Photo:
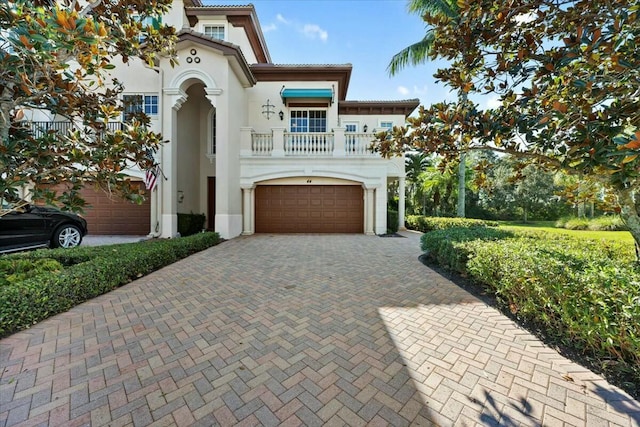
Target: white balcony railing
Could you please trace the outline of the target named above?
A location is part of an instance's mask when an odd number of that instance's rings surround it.
[[[284,150],[286,156],[329,156],[333,154],[334,145],[333,141],[334,139],[332,133],[285,133],[285,139]]]
[[[374,154],[371,148],[373,138],[372,134],[360,133],[345,133],[345,150],[346,156],[369,156]]]
[[[273,129],[273,133],[256,133],[250,128],[243,128],[244,135],[242,139],[247,148],[243,150],[245,156],[258,157],[366,157],[378,156],[370,149],[374,135],[370,133],[345,133],[343,129],[337,129],[333,132],[311,133],[300,133],[286,132],[283,128]]]
[[[254,133],[252,136],[252,154],[255,156],[271,156],[273,148],[273,136],[270,132],[269,134],[263,133]]]

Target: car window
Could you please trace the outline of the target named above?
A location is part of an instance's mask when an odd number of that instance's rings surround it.
[[[14,212],[21,213],[29,211],[29,202],[24,200],[20,200],[16,202],[11,202],[5,199],[0,199],[0,216],[6,215],[6,214]]]

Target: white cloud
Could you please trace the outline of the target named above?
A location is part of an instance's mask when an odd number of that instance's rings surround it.
[[[282,16],[281,14],[277,14],[276,19],[280,22],[286,24],[290,24],[290,21],[289,21]]]
[[[265,33],[272,31],[274,31],[277,29],[277,25],[275,23],[271,23],[262,27],[262,31]]]
[[[397,90],[401,95],[405,96],[409,94],[410,92],[411,91],[407,88],[403,86],[398,86]]]
[[[496,96],[491,97],[486,100],[486,105],[488,109],[492,109],[499,108],[502,104],[501,100],[500,102],[500,97],[496,95]]]
[[[326,42],[328,38],[328,32],[316,24],[306,23],[308,24],[300,24],[298,21],[285,18],[282,14],[276,14],[276,21],[285,25],[294,27],[296,31],[308,38],[313,39],[318,39],[324,42]],[[263,28],[264,33],[265,32],[273,30],[277,28],[275,24],[273,24]]]
[[[324,42],[328,39],[328,32],[324,30],[316,24],[305,24],[302,29],[302,33],[306,36],[312,39],[318,38]]]
[[[414,85],[413,90],[413,92],[417,95],[423,95],[427,94],[428,90],[427,84],[421,87],[419,87]]]

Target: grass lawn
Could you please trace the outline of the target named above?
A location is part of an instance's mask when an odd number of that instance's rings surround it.
[[[514,230],[538,230],[553,233],[570,235],[576,237],[587,239],[593,239],[597,240],[602,239],[626,243],[633,245],[634,241],[632,235],[627,231],[601,231],[579,230],[570,230],[562,228],[554,228],[554,221],[534,221],[525,223],[514,221],[500,221],[500,227],[505,229]]]

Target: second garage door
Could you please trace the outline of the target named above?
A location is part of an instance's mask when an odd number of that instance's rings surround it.
[[[261,233],[364,233],[364,213],[363,190],[361,186],[355,185],[266,185],[256,187],[256,232]]]
[[[97,191],[92,188],[84,188],[81,193],[86,202],[92,206],[85,209],[84,216],[88,223],[89,235],[147,235],[150,231],[150,201],[148,197],[145,202],[140,205],[129,202],[117,197],[109,198],[103,191]]]

